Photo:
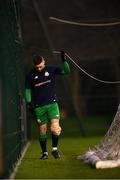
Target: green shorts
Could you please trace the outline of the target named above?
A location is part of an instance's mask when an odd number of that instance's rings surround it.
[[[53,119],[60,119],[60,117],[59,108],[57,103],[53,103],[53,104],[46,105],[36,108],[35,109],[35,114],[37,118],[37,122],[40,124],[45,124],[49,121]]]

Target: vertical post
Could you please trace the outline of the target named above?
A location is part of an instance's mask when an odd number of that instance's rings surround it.
[[[0,177],[2,175],[3,171],[3,139],[2,136],[3,138],[2,131],[2,87],[1,78],[0,80]]]

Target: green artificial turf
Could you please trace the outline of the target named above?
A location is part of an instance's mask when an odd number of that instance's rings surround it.
[[[50,149],[51,143],[49,139],[48,142],[49,159],[45,160],[40,160],[40,152],[39,143],[36,141],[32,141],[32,142],[27,152],[22,161],[15,178],[18,179],[119,179],[120,177],[120,172],[119,168],[109,169],[97,170],[84,163],[80,160],[75,159],[77,156],[82,154],[87,149],[100,141],[100,137],[98,138],[92,137],[94,138],[65,138],[61,139],[59,147],[59,149],[61,153],[61,158],[58,160],[54,159],[51,155],[51,147]]]
[[[86,164],[83,163],[83,161],[77,159],[77,156],[82,154],[87,150],[95,145],[99,144],[99,143],[109,127],[110,123],[112,120],[111,118],[103,117],[89,117],[87,118],[82,119],[84,126],[86,134],[86,138],[81,136],[80,127],[79,121],[74,118],[68,119],[70,118],[61,121],[62,131],[62,133],[59,144],[59,149],[61,156],[62,157],[58,160],[54,159],[51,154],[51,141],[49,132],[48,134],[48,148],[49,158],[46,160],[40,160],[41,153],[39,143],[36,139],[37,135],[38,132],[36,123],[33,123],[36,121],[31,121],[32,123],[32,129],[31,133],[32,135],[32,139],[33,139],[29,148],[23,159],[21,164],[18,169],[17,173],[15,177],[17,179],[119,179],[120,177],[120,172],[119,168],[107,169],[99,170],[101,169],[95,169]]]

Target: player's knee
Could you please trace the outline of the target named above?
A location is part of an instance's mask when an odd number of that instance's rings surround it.
[[[58,135],[58,137],[61,133],[61,127],[59,126],[60,127],[51,128],[51,132],[55,135]]]
[[[39,126],[39,131],[40,133],[45,134],[47,130],[46,124]]]
[[[51,125],[51,131],[54,135],[58,135],[58,137],[61,133],[61,128],[58,123],[55,123]]]

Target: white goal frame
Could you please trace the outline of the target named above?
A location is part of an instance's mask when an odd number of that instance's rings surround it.
[[[116,114],[110,127],[104,138],[100,144],[92,149],[93,150],[89,150],[82,155],[83,156],[78,156],[77,159],[81,159],[86,163],[98,169],[101,168],[101,169],[105,168],[109,168],[120,167],[120,104],[116,113]]]

